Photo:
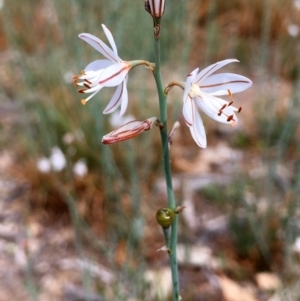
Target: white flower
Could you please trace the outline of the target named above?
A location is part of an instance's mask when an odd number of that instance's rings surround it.
[[[66,165],[66,159],[63,153],[58,147],[54,147],[53,149],[52,147],[50,158],[50,162],[53,170],[56,171],[60,171],[64,169]]]
[[[51,168],[51,164],[49,159],[45,157],[41,157],[43,158],[39,158],[37,162],[37,166],[38,170],[42,173],[46,173],[50,172]]]
[[[300,0],[294,0],[294,5],[296,9],[300,10]]]
[[[295,239],[294,246],[294,251],[298,253],[300,253],[300,237],[298,237]]]
[[[137,65],[146,64],[146,61],[134,61],[128,62],[124,61],[119,57],[116,45],[112,35],[108,28],[102,24],[102,27],[111,47],[110,49],[106,44],[96,37],[90,34],[86,33],[79,34],[79,38],[80,38],[89,44],[102,54],[107,60],[96,60],[89,64],[81,74],[74,77],[74,83],[78,86],[82,86],[86,87],[77,91],[81,93],[92,93],[90,96],[82,100],[83,105],[104,87],[117,87],[115,93],[107,106],[102,113],[106,114],[111,113],[121,105],[120,115],[124,114],[127,108],[128,102],[127,83],[129,70]],[[80,82],[77,80],[83,80]]]
[[[87,174],[88,170],[87,166],[84,160],[85,159],[80,159],[80,160],[76,162],[73,168],[73,173],[74,171],[75,176],[80,177],[82,177]]]
[[[199,68],[196,69],[189,74],[185,83],[185,87],[183,99],[183,114],[186,123],[190,130],[192,137],[199,146],[205,148],[207,144],[205,131],[202,120],[198,111],[197,110],[196,105],[211,118],[219,122],[234,125],[238,122],[235,112],[240,112],[241,108],[236,108],[232,106],[233,101],[227,101],[215,96],[228,95],[231,97],[233,93],[240,92],[248,88],[252,85],[252,81],[244,76],[230,73],[225,73],[210,75],[225,65],[232,62],[239,62],[235,59],[228,59],[216,63],[199,72]]]
[[[292,24],[288,26],[287,29],[288,32],[290,36],[295,37],[299,34],[299,30],[300,30],[298,25],[294,24]]]

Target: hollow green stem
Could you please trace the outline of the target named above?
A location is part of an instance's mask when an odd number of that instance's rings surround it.
[[[164,126],[160,131],[161,135],[162,146],[163,152],[163,160],[166,179],[167,192],[168,200],[168,206],[175,210],[176,206],[172,184],[172,176],[170,162],[170,158],[168,142],[167,119],[167,104],[166,102],[167,96],[164,92],[161,76],[160,67],[160,43],[159,36],[155,38],[155,63],[154,76],[157,88],[159,99],[160,116],[160,120]],[[169,254],[170,264],[172,276],[173,292],[173,301],[179,301],[179,288],[178,267],[176,250],[177,248],[178,219],[177,214],[171,226],[170,246],[168,241],[166,241],[167,247],[169,247],[171,251]]]

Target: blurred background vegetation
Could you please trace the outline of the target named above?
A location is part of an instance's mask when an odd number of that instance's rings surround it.
[[[158,300],[151,297],[149,285],[143,275],[150,269],[158,269],[167,264],[167,256],[156,251],[163,243],[161,230],[154,220],[156,210],[165,203],[163,175],[158,130],[154,129],[130,141],[111,146],[101,145],[102,136],[114,129],[119,118],[101,114],[114,91],[108,88],[103,90],[83,107],[80,102],[81,97],[71,79],[90,62],[99,58],[99,54],[90,46],[77,38],[79,33],[88,32],[106,41],[100,24],[106,24],[113,33],[121,58],[125,60],[142,59],[153,61],[152,19],[145,11],[143,1],[123,0],[104,1],[60,0],[44,0],[8,1],[2,0],[0,15],[0,137],[2,154],[8,154],[14,160],[8,171],[1,171],[1,178],[15,183],[12,200],[19,199],[24,207],[25,227],[33,217],[43,228],[58,231],[71,226],[75,236],[68,244],[68,253],[94,267],[100,265],[111,271],[112,279],[96,278],[90,268],[81,268],[81,278],[73,281],[87,292],[94,291],[100,300]],[[225,262],[216,272],[238,281],[254,283],[255,273],[268,271],[279,277],[283,285],[277,292],[278,300],[300,300],[299,277],[299,244],[295,244],[300,234],[300,156],[299,99],[300,93],[300,0],[231,0],[181,0],[175,1],[167,0],[161,35],[164,84],[174,80],[184,80],[187,74],[198,66],[202,68],[219,60],[235,57],[241,62],[225,68],[248,77],[255,82],[251,90],[233,97],[243,108],[238,126],[232,130],[205,118],[209,147],[205,150],[197,149],[181,117],[181,91],[171,91],[169,98],[169,114],[170,128],[177,119],[183,125],[177,133],[171,150],[178,204],[185,204],[188,182],[197,180],[191,192],[195,209],[200,221],[205,214],[225,215],[228,238],[224,241],[217,235],[209,244],[215,257]],[[139,120],[158,115],[158,102],[153,79],[149,71],[137,67],[130,73],[128,86],[130,99],[128,114]],[[60,300],[62,292],[43,293],[44,288],[35,269],[35,261],[27,251],[27,272],[21,275],[29,300]],[[180,241],[189,246],[202,242],[206,233],[201,222],[195,229],[189,226],[189,216],[181,218]],[[49,161],[55,150],[64,155],[65,167],[44,171],[39,164]],[[185,300],[207,300],[201,288],[187,290],[191,282],[183,279]],[[255,300],[271,300],[272,292],[263,293],[255,285]],[[84,167],[82,173],[76,173],[74,168],[79,161]],[[222,163],[225,149],[229,154]],[[208,154],[216,155],[212,161]],[[209,184],[203,184],[208,176]],[[81,300],[93,300],[86,296]]]

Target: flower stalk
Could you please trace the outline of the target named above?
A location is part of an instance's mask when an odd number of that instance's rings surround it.
[[[160,130],[162,146],[163,154],[163,161],[165,173],[167,190],[168,204],[169,207],[174,210],[176,209],[176,205],[172,183],[172,175],[170,163],[169,144],[167,125],[167,96],[164,92],[161,76],[160,65],[160,41],[159,37],[154,32],[155,54],[155,63],[154,76],[157,88],[159,98],[160,120],[164,126]],[[173,297],[173,301],[179,301],[180,298],[179,291],[178,262],[177,261],[177,247],[178,225],[178,216],[179,215],[175,214],[174,220],[171,226],[171,231],[170,240],[165,238],[167,247],[170,249],[169,256],[172,278],[173,292],[172,290]],[[161,24],[156,24],[159,26]]]

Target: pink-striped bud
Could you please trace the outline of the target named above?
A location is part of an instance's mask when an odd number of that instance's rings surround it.
[[[164,13],[165,5],[165,0],[146,0],[145,3],[145,8],[148,13],[150,13],[153,18],[161,18]]]
[[[102,143],[107,144],[112,144],[118,142],[119,142],[133,138],[137,136],[141,133],[145,131],[147,131],[151,129],[153,124],[157,121],[157,117],[153,117],[143,121],[139,121],[135,120],[129,122],[123,125],[117,129],[104,136],[102,139]]]

